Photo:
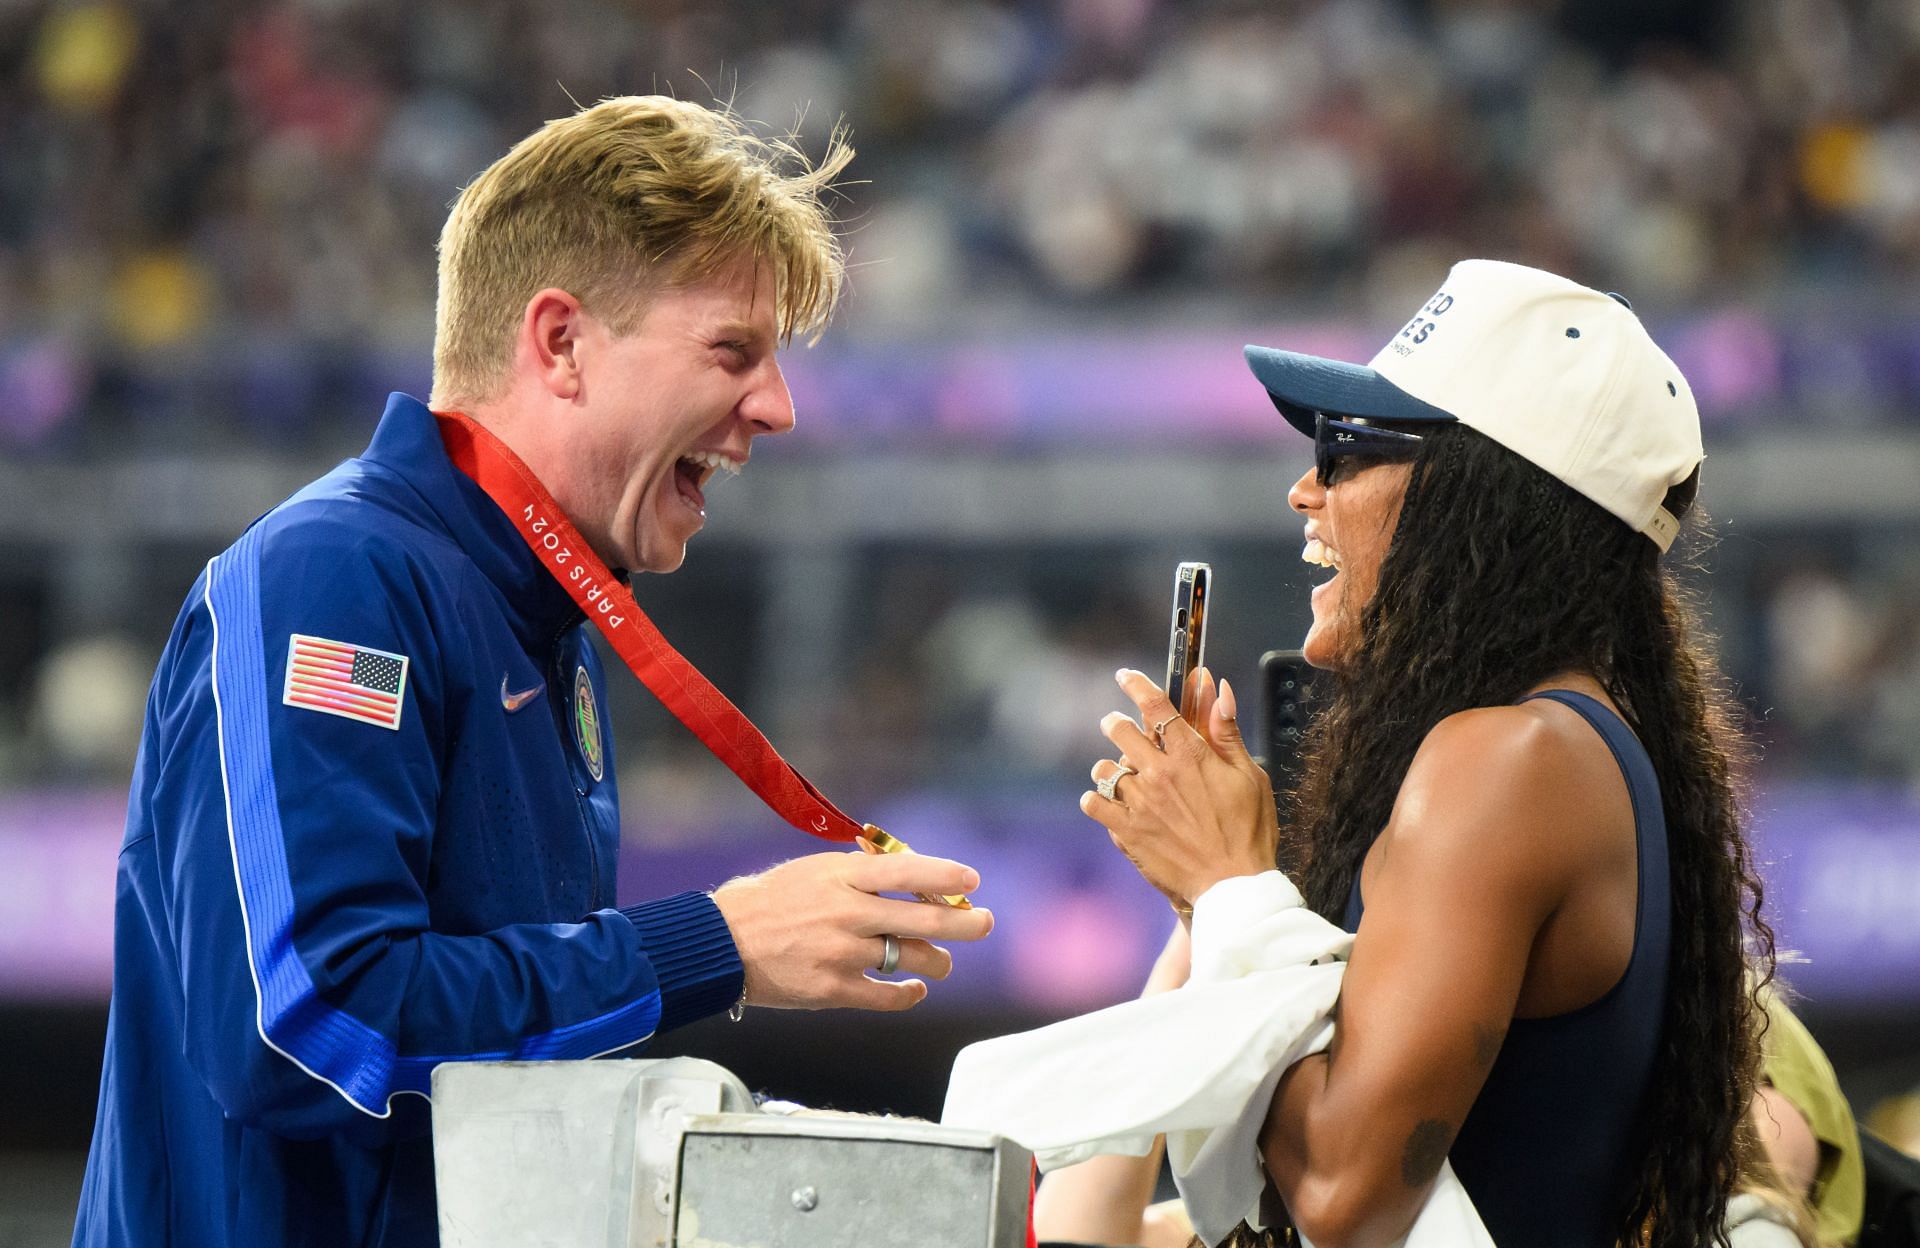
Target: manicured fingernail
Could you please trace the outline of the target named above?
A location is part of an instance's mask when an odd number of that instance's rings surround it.
[[[1224,718],[1230,721],[1237,720],[1237,703],[1234,697],[1230,682],[1223,680],[1220,685],[1220,691],[1217,704]]]
[[[968,870],[963,877],[963,891],[970,892],[980,888],[980,877],[976,871]]]
[[[1114,677],[1117,683],[1124,684],[1131,670],[1123,667],[1117,670]]]

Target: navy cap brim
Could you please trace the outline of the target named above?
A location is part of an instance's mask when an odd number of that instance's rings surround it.
[[[1366,366],[1247,344],[1243,351],[1248,364],[1279,410],[1293,426],[1310,437],[1315,433],[1315,412],[1385,421],[1408,422],[1443,422],[1456,420],[1455,415],[1412,396]]]

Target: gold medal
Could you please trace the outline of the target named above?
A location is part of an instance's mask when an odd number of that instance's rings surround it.
[[[872,823],[863,824],[862,833],[855,841],[866,853],[876,854],[913,853],[912,849],[906,842],[895,837]],[[971,904],[965,896],[915,893],[914,897],[923,902],[946,905],[958,909],[972,909]]]

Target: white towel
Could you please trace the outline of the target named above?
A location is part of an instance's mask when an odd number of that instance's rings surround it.
[[[1194,902],[1192,976],[1185,987],[1024,1033],[970,1045],[956,1059],[942,1121],[1001,1133],[1033,1151],[1043,1171],[1102,1154],[1145,1155],[1157,1134],[1166,1134],[1169,1161],[1197,1234],[1216,1245],[1243,1219],[1256,1228],[1264,1180],[1257,1140],[1280,1075],[1293,1063],[1326,1047],[1352,936],[1305,908],[1293,884],[1278,871],[1223,881]],[[1492,1240],[1450,1167],[1445,1165],[1405,1241],[1406,1248],[1492,1248]]]

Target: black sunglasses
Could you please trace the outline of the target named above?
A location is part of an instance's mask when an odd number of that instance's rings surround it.
[[[1402,462],[1414,459],[1424,438],[1420,435],[1330,416],[1324,412],[1315,412],[1315,467],[1319,484],[1324,488],[1332,486],[1340,476],[1337,470],[1342,460],[1359,460],[1367,462]]]

